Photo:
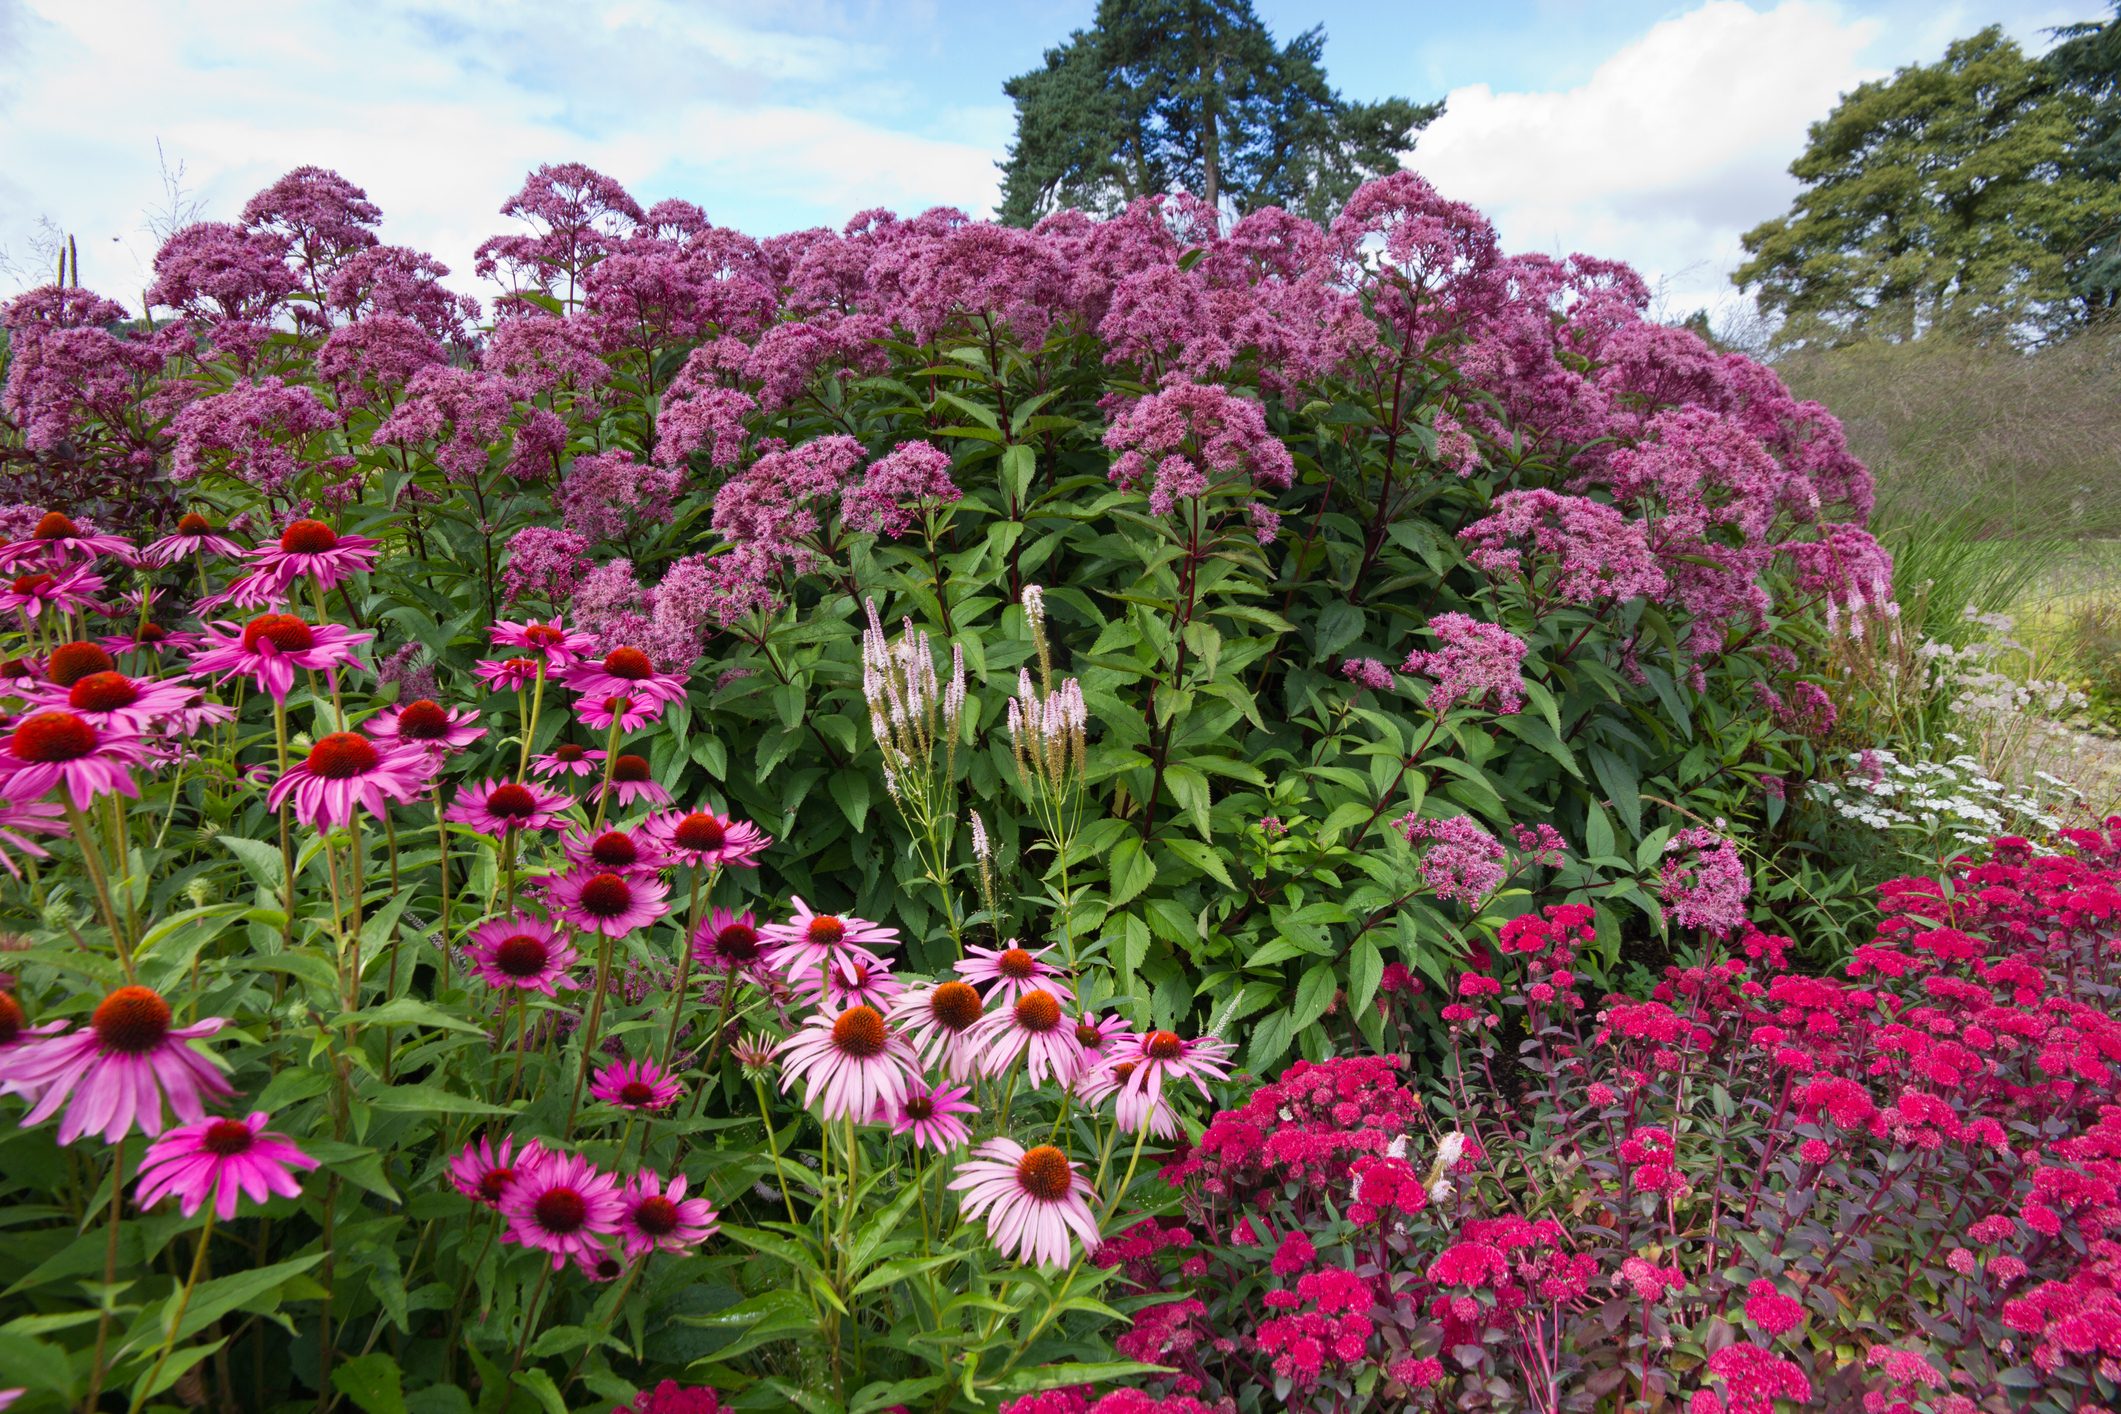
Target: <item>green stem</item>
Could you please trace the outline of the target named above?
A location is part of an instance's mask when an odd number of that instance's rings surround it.
[[[138,1414],[155,1388],[155,1381],[164,1367],[176,1341],[185,1312],[206,1265],[210,1242],[214,1229],[218,1196],[218,1181],[215,1192],[206,1204],[206,1222],[200,1233],[194,1259],[158,1352],[145,1380],[139,1385],[129,1408],[130,1414]]]

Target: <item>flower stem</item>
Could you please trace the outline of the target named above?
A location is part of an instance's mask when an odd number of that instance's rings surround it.
[[[145,1380],[140,1384],[129,1407],[130,1414],[138,1414],[155,1389],[155,1383],[174,1346],[192,1295],[205,1269],[216,1216],[215,1205],[218,1200],[218,1181],[215,1192],[206,1204],[206,1222],[199,1235],[195,1256],[154,1362]]]

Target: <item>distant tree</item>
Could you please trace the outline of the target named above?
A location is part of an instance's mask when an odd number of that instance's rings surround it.
[[[1329,86],[1321,64],[1325,33],[1316,27],[1279,46],[1247,0],[1102,0],[1094,22],[1045,55],[1045,65],[1004,84],[1017,109],[1017,130],[1004,171],[1001,219],[1022,226],[1063,205],[1106,214],[1143,195],[1182,188],[1242,212],[1273,204],[1319,219],[1328,218],[1363,179],[1394,169],[1419,130],[1442,112],[1442,104],[1391,98],[1369,103],[1348,101]]]
[[[2044,59],[2056,82],[2080,95],[2086,102],[2071,155],[2079,178],[2111,188],[2121,183],[2121,0],[2115,0],[2113,16],[2104,22],[2088,22],[2060,27],[2054,32],[2061,41]],[[2072,259],[2072,287],[2096,314],[2110,316],[2121,309],[2121,221],[2110,210],[2103,224],[2086,222],[2083,247]]]
[[[2076,155],[2096,103],[2082,84],[2062,82],[2046,63],[2029,57],[1996,26],[1951,44],[1940,63],[1910,66],[1852,91],[1810,132],[1808,148],[1789,170],[1805,185],[1789,213],[1752,229],[1742,240],[1751,257],[1732,277],[1785,319],[1783,342],[1819,344],[1861,337],[1907,338],[1943,328],[1976,337],[2038,342],[2083,324],[2100,310],[2074,283],[2095,237],[2121,216],[2121,187],[2086,172]]]

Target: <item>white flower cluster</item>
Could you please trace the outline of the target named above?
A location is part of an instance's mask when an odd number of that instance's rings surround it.
[[[1986,773],[1976,758],[1963,752],[1943,761],[1902,761],[1891,751],[1873,748],[1851,758],[1841,779],[1813,783],[1808,793],[1845,820],[1883,832],[1905,834],[1929,844],[1982,845],[1998,834],[2050,834],[2064,824],[2058,810],[2083,797],[2071,785],[2045,773],[2037,773],[2034,784],[2052,789],[2014,790]]]

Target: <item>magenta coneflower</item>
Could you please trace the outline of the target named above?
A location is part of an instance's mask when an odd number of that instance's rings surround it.
[[[585,726],[598,732],[608,732],[615,724],[622,733],[631,733],[657,720],[666,709],[666,704],[649,698],[620,693],[597,698],[587,698],[577,702],[576,713]]]
[[[797,996],[810,1004],[836,1010],[855,1003],[865,1004],[882,1011],[887,1010],[893,999],[905,990],[905,983],[891,973],[889,961],[860,949],[847,949],[816,972],[800,972],[787,980]]]
[[[500,1211],[509,1221],[508,1237],[527,1247],[550,1253],[555,1271],[575,1257],[594,1257],[603,1248],[603,1239],[615,1233],[625,1208],[614,1176],[600,1171],[584,1157],[541,1152],[532,1162],[520,1162],[500,1198]]]
[[[206,645],[191,657],[193,671],[223,678],[247,674],[277,702],[284,702],[293,685],[296,669],[328,671],[357,665],[352,648],[373,638],[373,632],[356,632],[331,624],[313,625],[291,613],[267,613],[251,619],[239,630],[232,623],[218,622],[208,627]]]
[[[486,734],[485,728],[476,725],[480,712],[471,709],[445,708],[430,699],[418,699],[385,709],[363,723],[363,730],[374,738],[420,746],[439,753],[455,752],[475,742]]]
[[[914,1147],[942,1152],[962,1146],[971,1136],[963,1117],[978,1114],[978,1108],[965,1102],[970,1087],[930,1087],[925,1080],[916,1080],[895,1110],[884,1112],[879,1118],[890,1123],[894,1135],[911,1135]]]
[[[23,876],[8,850],[36,859],[49,858],[48,853],[29,837],[33,834],[60,834],[67,829],[63,807],[49,802],[33,802],[17,805],[0,800],[0,868],[19,880]]]
[[[500,660],[481,659],[476,661],[473,672],[474,677],[495,691],[527,691],[537,680],[543,665],[540,659],[528,657],[514,657]]]
[[[355,732],[334,732],[317,739],[305,758],[291,766],[269,790],[265,804],[274,811],[291,800],[296,820],[321,831],[352,822],[358,809],[378,818],[386,817],[390,802],[409,803],[421,797],[434,770],[434,758],[426,751],[372,740]]]
[[[622,1196],[624,1211],[618,1228],[626,1257],[633,1260],[655,1251],[684,1252],[696,1247],[718,1231],[718,1213],[706,1199],[685,1197],[689,1182],[683,1174],[674,1175],[666,1186],[660,1176],[645,1170],[636,1174],[625,1186]]]
[[[135,798],[139,795],[130,768],[143,762],[144,748],[136,733],[94,726],[84,715],[63,707],[36,710],[17,722],[0,747],[0,796],[19,802],[35,801],[61,786],[76,807],[86,809],[94,800],[113,793]]]
[[[1028,1149],[1007,1138],[995,1138],[978,1147],[976,1157],[960,1164],[948,1187],[961,1193],[960,1210],[967,1219],[987,1216],[987,1233],[997,1249],[1022,1261],[1043,1266],[1066,1267],[1072,1260],[1070,1232],[1080,1239],[1086,1255],[1095,1252],[1101,1241],[1088,1201],[1095,1192],[1062,1150],[1047,1144]]]
[[[194,704],[200,697],[198,690],[172,681],[130,677],[115,671],[91,673],[63,689],[47,683],[30,695],[33,706],[63,708],[79,714],[98,728],[125,734],[139,733],[158,721]]]
[[[630,830],[614,826],[592,834],[584,825],[570,825],[562,846],[570,863],[592,870],[609,870],[626,875],[655,874],[669,862],[658,840],[643,827]]]
[[[1203,1097],[1208,1097],[1207,1079],[1228,1079],[1227,1061],[1234,1053],[1234,1045],[1211,1036],[1185,1040],[1173,1032],[1157,1030],[1133,1037],[1118,1050],[1116,1061],[1134,1062],[1136,1069],[1127,1079],[1121,1094],[1122,1107],[1157,1101],[1167,1081],[1182,1080],[1190,1080]]]
[[[534,621],[498,621],[491,628],[490,640],[495,646],[518,648],[543,656],[556,666],[567,667],[593,649],[594,641],[588,634],[566,630],[559,621]]]
[[[486,921],[471,930],[465,941],[465,951],[481,981],[496,988],[509,988],[555,996],[557,988],[579,986],[568,974],[579,956],[564,931],[530,914],[519,913]]]
[[[607,793],[615,797],[621,806],[630,806],[643,799],[654,804],[667,804],[671,799],[669,791],[652,779],[649,762],[645,757],[622,752],[611,763]]]
[[[738,913],[717,906],[694,931],[691,941],[692,956],[695,962],[718,971],[750,970],[760,965],[762,945],[756,917],[749,909]]]
[[[312,580],[320,589],[329,590],[351,575],[371,569],[381,542],[364,536],[338,534],[331,526],[311,518],[290,521],[276,542],[261,546],[249,553],[258,576],[267,577],[285,595],[302,579]]]
[[[268,1115],[254,1110],[244,1119],[206,1119],[174,1128],[149,1146],[137,1176],[136,1200],[141,1209],[149,1208],[166,1196],[176,1195],[181,1213],[190,1218],[211,1198],[217,1218],[226,1221],[235,1218],[239,1193],[261,1204],[274,1195],[297,1198],[301,1190],[294,1171],[314,1169],[319,1165],[285,1135],[264,1129]]]
[[[616,694],[629,694],[639,699],[666,704],[683,700],[687,692],[684,675],[659,673],[649,656],[637,647],[621,646],[606,653],[601,660],[580,663],[568,668],[564,678],[566,685],[585,698],[598,699]]]
[[[969,984],[957,979],[912,988],[897,997],[892,1019],[908,1029],[908,1036],[925,1065],[939,1067],[950,1080],[963,1080],[975,1072],[981,1050],[973,1032],[985,1013],[983,997]]]
[[[449,1162],[452,1180],[463,1195],[490,1208],[498,1209],[502,1195],[513,1180],[517,1168],[531,1165],[545,1154],[537,1139],[527,1140],[519,1154],[515,1149],[515,1138],[504,1138],[496,1150],[489,1137],[482,1137],[474,1144],[469,1144]]]
[[[206,554],[237,558],[246,552],[240,544],[219,533],[207,518],[196,513],[189,513],[179,519],[175,532],[151,543],[140,554],[141,563],[152,567],[165,568],[195,555]]]
[[[128,632],[109,634],[99,640],[101,646],[113,654],[148,654],[158,658],[168,654],[189,653],[203,641],[202,634],[188,630],[171,630],[155,622],[138,623]]]
[[[99,644],[77,640],[57,645],[44,662],[42,671],[49,683],[61,687],[68,687],[93,673],[116,670],[116,662]]]
[[[1118,1015],[1094,1016],[1080,1012],[1074,1022],[1075,1037],[1083,1052],[1085,1073],[1122,1049],[1129,1032],[1126,1020]]]
[[[669,811],[650,816],[643,829],[657,836],[673,859],[694,867],[756,867],[757,858],[773,841],[753,824],[704,809],[689,812]]]
[[[879,1011],[866,1005],[857,1005],[835,1014],[817,1012],[775,1049],[783,1068],[782,1091],[787,1092],[799,1079],[805,1083],[804,1105],[819,1104],[822,1118],[851,1117],[866,1123],[883,1104],[894,1109],[902,1102],[909,1086],[919,1080],[918,1059],[907,1040],[892,1031]]]
[[[654,1059],[614,1061],[598,1070],[589,1085],[591,1095],[619,1108],[634,1111],[659,1111],[667,1108],[681,1097],[684,1088]]]
[[[667,913],[668,883],[653,876],[629,876],[612,871],[577,868],[548,880],[548,898],[554,914],[581,930],[617,938],[656,921]]]
[[[97,533],[81,526],[63,513],[51,512],[44,515],[27,539],[0,546],[0,567],[28,564],[54,565],[78,558],[91,560],[103,554],[111,554],[130,565],[137,554],[131,542],[122,536]]]
[[[786,923],[768,924],[761,930],[769,945],[767,963],[784,977],[792,977],[801,971],[817,975],[828,960],[853,946],[897,947],[898,938],[896,929],[851,916],[815,914],[799,895],[792,898],[794,917]]]
[[[1035,987],[1020,994],[1015,1001],[988,1014],[977,1027],[971,1040],[979,1047],[981,1068],[990,1077],[1004,1074],[1021,1057],[1025,1059],[1028,1077],[1033,1085],[1042,1083],[1049,1074],[1062,1084],[1070,1082],[1082,1067],[1082,1050],[1065,1015],[1061,1000],[1052,993]]]
[[[1166,1097],[1160,1094],[1154,1097],[1131,1088],[1130,1083],[1138,1068],[1137,1061],[1107,1057],[1102,1063],[1089,1066],[1070,1083],[1069,1088],[1086,1108],[1094,1112],[1109,1098],[1116,1097],[1115,1118],[1120,1129],[1128,1133],[1140,1133],[1146,1124],[1150,1134],[1167,1141],[1177,1136],[1177,1121]]]
[[[551,752],[533,757],[531,763],[531,773],[543,777],[570,775],[581,777],[599,774],[603,753],[585,748],[577,744],[563,742],[555,746]]]
[[[106,586],[106,581],[83,566],[26,572],[0,586],[0,611],[18,611],[34,622],[48,609],[56,614],[64,614],[95,606],[97,596]]]
[[[163,1099],[182,1121],[204,1119],[204,1100],[230,1094],[231,1087],[211,1061],[187,1043],[220,1030],[223,1018],[207,1018],[184,1027],[173,1026],[171,1008],[156,992],[131,984],[111,992],[96,1008],[86,1029],[44,1036],[0,1052],[0,1093],[20,1093],[34,1102],[22,1126],[38,1125],[66,1105],[57,1138],[66,1145],[84,1133],[100,1133],[107,1143],[117,1143],[136,1127],[151,1136],[163,1132]]]
[[[540,786],[492,779],[460,789],[445,815],[445,819],[469,825],[479,833],[497,838],[518,830],[553,830],[563,823],[563,812],[574,803],[572,798]]]
[[[1048,991],[1064,1000],[1072,1000],[1073,992],[1063,979],[1061,972],[1040,960],[1052,947],[1030,952],[1011,940],[1005,948],[994,949],[968,944],[966,950],[973,955],[956,963],[953,969],[971,983],[982,986],[989,1000],[1003,1004],[1011,1003],[1026,990],[1037,989]]]

